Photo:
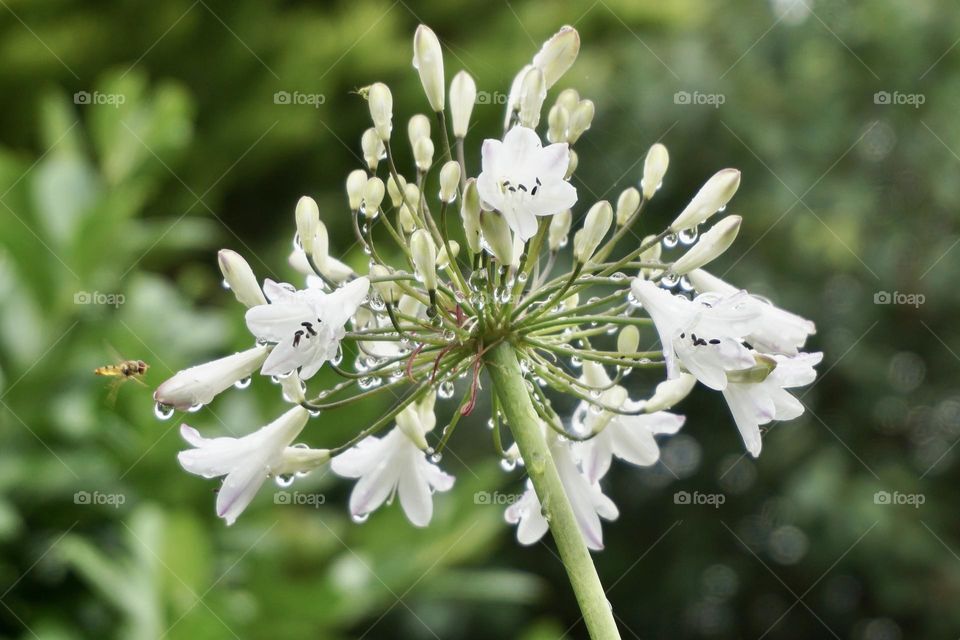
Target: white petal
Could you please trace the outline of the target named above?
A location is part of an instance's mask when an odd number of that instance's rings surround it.
[[[232,525],[253,499],[267,477],[264,465],[251,460],[251,464],[240,467],[228,474],[221,487],[217,496],[216,507],[217,515],[225,519],[227,525]]]
[[[419,527],[425,527],[432,517],[433,505],[428,481],[422,474],[419,465],[411,464],[410,468],[403,470],[399,477],[398,490],[401,506],[411,523]]]
[[[558,181],[544,181],[540,187],[535,197],[530,198],[527,204],[527,209],[534,215],[539,216],[554,215],[572,207],[577,201],[577,192],[575,187],[567,181],[560,180]]]
[[[555,143],[543,148],[537,157],[535,172],[538,177],[545,183],[549,181],[562,181],[566,174],[569,164],[569,146],[565,143]]]

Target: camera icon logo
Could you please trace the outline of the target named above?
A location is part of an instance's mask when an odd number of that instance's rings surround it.
[[[77,491],[74,495],[74,504],[81,505],[87,505],[91,504],[92,500],[91,494],[86,491]]]
[[[874,94],[874,103],[878,105],[886,105],[891,104],[892,98],[891,94],[886,91],[879,91]]]
[[[90,293],[86,291],[79,291],[74,294],[74,304],[83,305],[90,304],[92,301],[92,297]]]
[[[292,500],[290,493],[285,491],[279,491],[274,493],[274,504],[281,505],[286,505],[291,504]]]
[[[678,491],[674,493],[674,504],[681,505],[687,505],[691,504],[691,494],[686,491]]]
[[[276,91],[273,97],[274,104],[282,105],[286,105],[291,104],[291,94],[286,91]]]
[[[492,497],[490,492],[484,491],[479,491],[474,494],[474,503],[477,505],[487,505],[492,504]]]
[[[874,493],[874,503],[878,505],[886,505],[891,504],[892,500],[891,494],[888,491],[880,490]]]
[[[879,291],[874,294],[874,304],[880,304],[884,305],[892,303],[892,296],[889,292],[885,291]]]
[[[73,99],[75,104],[80,105],[86,105],[91,104],[92,97],[90,93],[86,91],[79,91],[74,94]]]
[[[691,100],[692,98],[690,93],[686,91],[677,91],[674,95],[674,103],[678,105],[687,105],[691,104]]]

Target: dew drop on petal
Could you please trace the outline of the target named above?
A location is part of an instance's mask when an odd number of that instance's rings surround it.
[[[505,458],[501,458],[500,465],[503,470],[507,472],[511,472],[515,469],[517,465],[517,461],[515,459]]]
[[[356,513],[351,515],[352,521],[357,524],[361,524],[367,521],[369,517],[369,513]]]
[[[246,389],[251,385],[252,379],[250,376],[248,376],[239,380],[234,383],[234,387],[238,389]]]
[[[290,487],[294,483],[295,477],[293,474],[277,474],[274,479],[277,486],[281,488],[286,488]]]
[[[663,238],[662,243],[664,248],[671,249],[677,246],[679,240],[677,234],[669,234]]]
[[[156,417],[160,420],[167,420],[171,418],[174,413],[174,409],[172,406],[168,405],[159,402],[155,404],[154,412]]]

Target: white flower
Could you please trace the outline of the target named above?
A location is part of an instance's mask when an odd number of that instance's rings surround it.
[[[542,147],[540,139],[533,130],[518,126],[509,131],[502,142],[494,139],[485,139],[482,149],[482,170],[477,180],[479,195],[483,201],[503,214],[512,230],[525,242],[537,232],[537,216],[553,215],[573,206],[577,199],[576,189],[564,179],[569,164],[569,152],[567,143],[558,143]]]
[[[213,398],[236,383],[250,376],[267,359],[270,349],[263,345],[183,370],[161,384],[154,393],[154,401],[183,410],[210,403]]]
[[[264,375],[285,375],[300,367],[300,378],[306,380],[313,376],[326,361],[335,358],[341,340],[345,333],[344,325],[360,306],[369,291],[369,279],[359,278],[328,294],[317,288],[298,290],[287,284],[280,284],[267,280],[264,285],[264,292],[271,303],[249,309],[246,314],[247,327],[259,340],[277,343],[260,372]]]
[[[804,410],[803,404],[784,389],[808,385],[816,379],[816,372],[813,367],[821,361],[823,353],[804,353],[794,356],[775,355],[776,366],[762,382],[729,382],[723,393],[748,451],[756,458],[761,452],[761,435],[759,427],[774,420],[791,420],[801,415]]]
[[[330,457],[326,450],[291,447],[291,442],[300,434],[308,419],[308,411],[298,406],[289,410],[273,422],[244,437],[221,437],[209,439],[201,436],[197,430],[185,424],[181,426],[181,435],[194,448],[180,452],[177,457],[184,469],[191,473],[207,478],[226,476],[217,496],[216,507],[217,515],[225,519],[228,525],[232,524],[250,503],[266,479],[273,475],[288,475],[313,469],[325,463]]]
[[[744,291],[739,291],[731,295],[703,294],[692,301],[669,292],[648,281],[637,278],[632,283],[632,294],[645,308],[654,322],[659,335],[667,367],[668,378],[677,378],[681,373],[680,364],[705,385],[715,390],[722,390],[727,384],[726,372],[751,368],[754,364],[754,358],[750,350],[740,341],[756,327],[759,316],[759,302]]]
[[[759,305],[760,313],[760,320],[753,332],[745,338],[760,353],[795,355],[804,345],[808,336],[816,332],[815,324],[811,321],[785,310],[781,309],[761,298],[756,298],[764,304]],[[713,292],[726,295],[736,292],[737,288],[701,269],[697,269],[686,275],[698,292]]]
[[[552,435],[548,435],[550,448],[565,492],[574,512],[577,521],[588,547],[593,550],[603,550],[601,518],[612,521],[618,518],[619,512],[615,504],[605,495],[597,482],[591,482],[579,469],[573,456],[568,442],[560,440]],[[548,523],[541,510],[541,503],[531,483],[528,481],[526,490],[519,500],[506,509],[505,518],[508,523],[518,525],[517,538],[521,545],[530,545],[541,539],[548,529]]]
[[[348,478],[359,478],[350,496],[350,511],[354,518],[361,520],[395,495],[399,496],[401,506],[411,523],[419,527],[426,526],[431,519],[433,510],[432,493],[436,491],[447,491],[453,486],[454,478],[429,461],[420,446],[424,444],[423,435],[433,429],[437,420],[432,410],[435,396],[431,394],[422,401],[409,405],[397,417],[397,426],[381,438],[370,436],[332,460],[331,467],[335,473]],[[410,436],[420,441],[419,446]]]

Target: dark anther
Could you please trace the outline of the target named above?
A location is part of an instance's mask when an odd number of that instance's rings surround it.
[[[303,330],[299,330],[295,332],[293,340],[293,345],[294,347],[298,347],[301,339],[303,336],[305,332]]]
[[[526,186],[522,184],[518,185],[518,187],[521,191],[526,192],[528,191]]]
[[[722,342],[718,339],[712,339],[708,341],[710,342],[708,343],[715,345],[719,344]]]
[[[542,184],[539,178],[538,177],[534,179],[536,180],[535,181],[537,186],[541,186]]]
[[[530,193],[535,196],[537,192],[538,188],[538,186],[534,186],[531,191]]]
[[[307,322],[305,321],[300,323],[302,324],[300,325],[304,326],[311,336],[317,335],[316,329],[315,331],[311,322]]]

